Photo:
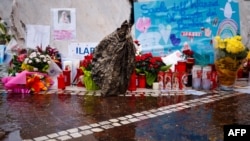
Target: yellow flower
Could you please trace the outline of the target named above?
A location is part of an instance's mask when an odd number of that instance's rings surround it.
[[[227,38],[223,39],[218,36],[215,37],[215,43],[214,47],[217,49],[226,50],[226,52],[230,53],[235,54],[239,53],[245,50],[245,46],[243,44],[241,40],[242,40],[242,37],[238,35],[235,36],[230,38]]]
[[[223,39],[221,37],[217,36],[214,38],[214,45],[215,51],[218,53],[216,54],[218,57],[222,57],[229,56],[233,58],[236,58],[240,60],[246,58],[247,54],[248,54],[247,49],[243,43],[242,41],[242,37],[238,35],[235,36]],[[250,54],[249,57],[250,59]]]
[[[226,42],[224,40],[220,40],[218,43],[218,48],[221,49],[225,49],[226,45]]]
[[[250,51],[248,51],[248,54],[246,58],[249,59],[250,59]]]

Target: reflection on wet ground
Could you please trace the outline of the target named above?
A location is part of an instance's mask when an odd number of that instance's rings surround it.
[[[11,134],[5,138],[5,141],[15,138],[15,140],[65,140],[80,141],[84,140],[117,141],[133,141],[137,140],[142,141],[148,140],[149,141],[179,141],[223,140],[223,125],[232,124],[250,124],[250,95],[233,92],[213,92],[200,96],[179,94],[169,95],[159,95],[159,93],[150,92],[131,93],[115,97],[110,97],[104,98],[94,94],[80,93],[76,93],[72,91],[66,91],[60,94],[55,91],[49,94],[11,94],[4,91],[0,92],[0,131]]]

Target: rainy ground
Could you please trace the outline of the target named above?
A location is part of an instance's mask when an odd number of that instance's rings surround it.
[[[162,92],[150,89],[137,89],[137,91],[128,92],[124,95],[109,97],[101,97],[99,91],[89,92],[83,89],[73,88],[69,88],[64,91],[51,90],[49,92],[37,94],[21,94],[9,93],[2,89],[0,93],[0,138],[5,141],[44,141],[55,141],[59,140],[80,141],[175,141],[223,141],[223,125],[238,124],[250,125],[250,95],[234,91],[229,92],[219,91],[206,91],[195,95],[181,92]]]

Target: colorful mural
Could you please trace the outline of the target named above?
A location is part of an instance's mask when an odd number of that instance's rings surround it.
[[[194,56],[196,59],[196,63],[202,65],[210,64],[214,62],[212,40],[214,36],[219,35],[223,37],[229,37],[240,33],[239,22],[239,5],[237,0],[173,0],[156,0],[158,1],[140,2],[134,2],[135,22],[135,37],[141,43],[143,53],[151,52],[156,56],[164,56],[176,50],[180,50],[184,47],[190,47],[195,52]]]

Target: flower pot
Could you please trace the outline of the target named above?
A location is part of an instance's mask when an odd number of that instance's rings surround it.
[[[227,57],[222,57],[224,58],[216,59],[215,60],[215,65],[217,73],[217,77],[219,85],[220,90],[227,90],[225,91],[233,90],[234,85],[237,78],[237,74],[238,70],[240,67],[241,60],[231,59],[233,58]]]

